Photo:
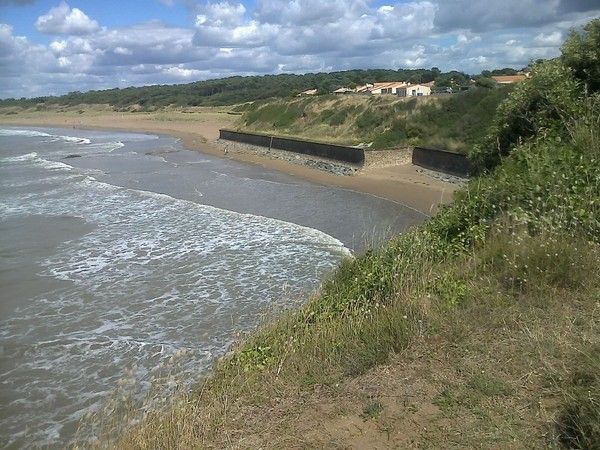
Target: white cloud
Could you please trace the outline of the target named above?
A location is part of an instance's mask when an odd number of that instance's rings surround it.
[[[199,76],[202,72],[199,70],[191,69],[187,69],[180,67],[170,67],[162,70],[162,74],[163,73],[172,77],[180,79],[190,79]]]
[[[556,46],[560,46],[563,41],[563,34],[559,31],[555,31],[550,33],[541,33],[536,36],[534,40],[536,43],[542,46],[549,46],[551,47]]]
[[[72,8],[64,1],[57,6],[49,10],[46,14],[39,17],[35,24],[38,31],[49,34],[63,34],[78,35],[89,34],[99,29],[99,25],[96,21],[89,18],[84,12],[77,8]]]
[[[116,47],[115,47],[113,51],[115,54],[124,55],[132,55],[133,53],[133,51],[128,49],[128,48],[118,46]]]
[[[394,7],[390,5],[384,5],[377,9],[377,11],[381,14],[389,14],[393,12],[394,11]]]
[[[469,58],[470,61],[474,63],[482,66],[487,64],[488,62],[488,58],[480,55],[480,56]]]
[[[182,82],[229,75],[342,70],[361,68],[439,67],[443,70],[455,69],[475,74],[482,70],[503,67],[524,67],[532,59],[553,57],[559,55],[559,48],[570,27],[580,26],[599,14],[590,0],[577,0],[577,6],[564,0],[507,0],[502,5],[480,0],[388,0],[380,2],[368,0],[257,0],[244,6],[240,0],[216,0],[199,2],[190,0],[158,0],[169,5],[179,2],[189,8],[189,23],[185,26],[169,26],[157,20],[118,28],[102,27],[82,11],[63,2],[40,17],[35,24],[39,31],[56,35],[46,44],[37,44],[23,36],[15,36],[9,24],[0,25],[0,97],[56,94],[70,91],[158,83]]]
[[[205,24],[209,24],[214,26],[231,25],[236,25],[241,23],[247,10],[244,5],[240,3],[218,2],[220,3],[208,3],[198,8],[201,13],[196,16],[196,26],[200,26]]]
[[[320,0],[258,0],[254,15],[256,19],[262,22],[291,25],[297,28],[307,25],[314,25],[325,23],[336,22],[343,18],[360,18],[362,14],[373,13],[366,0],[330,0],[326,1]]]
[[[456,39],[457,41],[457,45],[462,46],[474,43],[481,41],[481,37],[479,35],[475,35],[469,32],[463,32],[458,34]]]

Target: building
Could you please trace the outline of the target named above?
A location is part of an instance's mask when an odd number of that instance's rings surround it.
[[[427,96],[431,95],[431,87],[423,84],[413,84],[415,85],[408,84],[401,88],[397,94],[402,97],[423,96]]]
[[[354,93],[355,91],[351,89],[343,87],[338,89],[332,92],[335,94],[343,94]]]
[[[375,95],[389,94],[398,95],[399,91],[405,87],[408,84],[405,82],[395,81],[397,82],[390,82],[376,83],[370,88],[368,90],[369,93]]]
[[[496,76],[492,76],[492,79],[498,83],[499,84],[512,84],[525,80],[528,76],[528,74],[517,74],[519,75]]]
[[[356,88],[354,91],[357,93],[369,93],[369,91],[374,85],[369,83],[365,84],[366,85],[356,87]]]
[[[297,96],[297,97],[306,96],[311,96],[316,95],[318,90],[316,89],[312,89],[301,92]]]

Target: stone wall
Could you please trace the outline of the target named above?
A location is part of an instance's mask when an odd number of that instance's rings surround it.
[[[222,129],[220,131],[220,139],[239,142],[298,153],[324,158],[326,158],[353,164],[363,164],[365,159],[364,150],[360,148],[295,139],[241,132]]]
[[[473,172],[473,168],[472,164],[465,155],[441,150],[419,147],[415,147],[412,154],[412,163],[419,166],[432,170],[462,177],[467,177]]]

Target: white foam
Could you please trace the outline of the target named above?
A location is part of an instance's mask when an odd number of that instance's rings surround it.
[[[52,135],[47,133],[33,130],[11,129],[0,129],[0,136],[13,136],[36,137],[52,137]]]
[[[13,162],[31,162],[38,166],[51,170],[67,170],[69,171],[73,169],[73,166],[62,162],[56,161],[51,161],[46,159],[39,156],[37,152],[32,152],[22,155],[11,157],[1,158],[0,162],[6,163]]]
[[[57,138],[67,142],[72,142],[78,144],[89,144],[91,143],[90,139],[70,136],[62,136],[60,135],[55,137]]]
[[[45,132],[35,130],[23,129],[0,129],[0,136],[12,136],[35,137],[49,137],[54,139],[52,140],[61,140],[66,142],[70,142],[78,144],[90,144],[91,140],[87,138],[63,135],[56,135]]]
[[[131,191],[143,196],[147,196],[166,201],[180,203],[183,208],[197,208],[211,211],[218,214],[223,214],[230,215],[237,221],[241,218],[248,218],[250,223],[260,221],[282,226],[283,228],[292,227],[307,234],[318,242],[343,249],[347,256],[351,256],[350,250],[346,248],[342,242],[332,236],[313,228],[291,223],[281,220],[258,215],[240,213],[207,205],[203,205],[187,200],[177,199],[166,194],[143,190],[129,189]]]
[[[94,225],[85,235],[75,237],[57,247],[50,256],[41,258],[39,276],[67,281],[48,288],[47,292],[22,305],[14,315],[0,318],[0,338],[7,343],[0,366],[0,380],[23,401],[0,425],[0,437],[10,436],[20,447],[64,444],[54,430],[74,422],[85,412],[102,400],[122,376],[122,370],[132,365],[137,390],[147,389],[149,377],[168,369],[192,383],[229,346],[238,332],[255,328],[263,313],[274,305],[284,307],[302,298],[317,286],[320,279],[350,252],[337,239],[314,229],[271,218],[229,211],[143,190],[126,189],[98,181],[67,164],[48,160],[32,152],[11,163],[26,163],[38,168],[36,175],[57,177],[64,176],[65,182],[46,190],[27,193],[8,191],[6,204],[15,205],[10,214],[68,215],[80,217]],[[184,350],[187,354],[174,369],[170,360]],[[19,437],[25,423],[29,432]]]
[[[35,152],[30,152],[32,153],[29,153],[13,157],[0,158],[0,162],[6,163],[7,162],[14,162],[31,161],[35,160],[38,156],[39,155]]]
[[[73,166],[70,165],[62,162],[54,161],[50,161],[43,158],[38,157],[35,161],[42,167],[46,169],[53,170],[65,170],[69,171],[73,170]]]

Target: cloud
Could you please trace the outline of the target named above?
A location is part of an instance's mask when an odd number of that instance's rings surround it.
[[[560,13],[584,12],[596,10],[597,12],[600,8],[597,0],[561,0],[560,5]]]
[[[35,24],[38,31],[49,34],[61,34],[80,35],[89,34],[99,29],[99,25],[96,21],[89,18],[84,12],[77,8],[72,8],[64,1],[57,6],[49,10],[46,14],[39,17]]]
[[[221,2],[219,3],[208,3],[202,6],[197,9],[203,13],[197,15],[197,18],[204,18],[203,23],[207,22],[217,26],[224,25],[238,25],[242,20],[246,11],[245,5],[238,3]]]
[[[478,0],[438,0],[439,9],[435,19],[436,28],[441,32],[446,32],[460,29],[480,32],[510,29],[539,27],[563,21],[573,21],[583,13],[588,19],[600,13],[600,5],[597,0],[505,0],[501,2]]]
[[[357,18],[365,14],[372,12],[368,5],[368,2],[363,0],[331,0],[327,1],[315,0],[259,0],[254,13],[254,17],[261,22],[291,25],[298,27],[309,25],[315,26],[319,24],[335,22],[341,19],[350,17]]]
[[[562,33],[559,31],[555,31],[550,33],[540,33],[534,38],[534,42],[539,45],[549,47],[556,47],[561,45],[564,39]]]
[[[501,2],[496,2],[465,0],[445,0],[439,2],[439,10],[434,22],[439,31],[450,31],[460,29],[465,29],[477,32],[511,27],[525,27],[545,24],[557,19],[561,0],[505,0]]]
[[[297,73],[368,68],[412,68],[437,66],[444,70],[456,69],[470,73],[501,67],[525,67],[531,59],[556,57],[570,27],[579,27],[599,14],[597,1],[577,0],[506,0],[501,4],[480,0],[261,0],[245,3],[240,0],[157,0],[168,6],[183,5],[188,9],[188,22],[180,26],[169,26],[157,19],[122,27],[102,27],[82,11],[64,2],[40,16],[35,24],[38,30],[52,36],[44,45],[23,36],[16,36],[10,24],[0,24],[0,97],[58,94],[70,91],[162,83],[184,82],[223,76],[290,72]]]

